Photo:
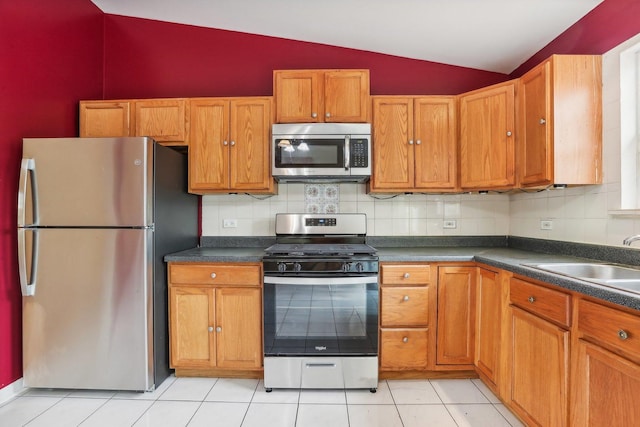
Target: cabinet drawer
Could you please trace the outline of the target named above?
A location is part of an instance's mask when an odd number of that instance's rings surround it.
[[[193,265],[170,265],[170,282],[174,284],[203,284],[212,285],[259,286],[261,282],[260,266],[256,265],[239,265],[217,264],[195,264]]]
[[[380,266],[380,271],[381,283],[385,285],[405,285],[426,284],[430,282],[430,265],[383,265]]]
[[[634,355],[640,355],[640,317],[584,300],[580,300],[578,308],[578,327],[579,331],[601,342],[630,353]]]
[[[428,328],[415,328],[413,329],[381,329],[381,365],[381,369],[408,370],[423,369],[427,367],[428,358],[427,354],[428,346]]]
[[[552,321],[559,323],[566,326],[570,326],[571,320],[570,308],[571,306],[571,296],[567,294],[517,279],[512,277],[510,284],[510,298],[512,303],[530,312]]]
[[[428,326],[428,295],[429,289],[426,285],[422,287],[382,287],[381,292],[381,324],[383,327],[406,326]]]

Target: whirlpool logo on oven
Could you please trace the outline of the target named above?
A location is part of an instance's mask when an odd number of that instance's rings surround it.
[[[315,349],[318,351],[324,351],[328,348],[325,346],[315,346]]]

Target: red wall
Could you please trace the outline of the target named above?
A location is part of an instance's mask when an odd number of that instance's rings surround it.
[[[371,94],[455,94],[506,80],[507,75],[350,49],[235,32],[111,15],[105,15],[105,94],[106,98],[205,96],[244,96],[272,94],[272,73],[273,69],[362,68],[371,70]]]
[[[640,0],[605,0],[598,6],[520,66],[509,76],[513,79],[519,76],[553,54],[603,54],[619,44],[640,32]]]
[[[77,136],[77,99],[102,97],[103,13],[87,0],[0,0],[0,196],[2,200],[0,204],[0,388],[22,377],[21,342],[21,298],[17,273],[16,230],[16,208],[19,161],[21,156],[21,141],[22,137],[59,136]]]

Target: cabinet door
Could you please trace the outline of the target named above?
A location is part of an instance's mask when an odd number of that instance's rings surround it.
[[[551,109],[550,62],[546,61],[527,73],[520,79],[518,95],[520,102],[519,114],[520,122],[520,133],[518,159],[518,172],[520,176],[520,183],[524,186],[534,184],[543,185],[552,183],[553,162],[551,132],[552,126],[549,122],[552,118],[550,113]]]
[[[200,287],[170,287],[170,299],[169,303],[170,319],[170,332],[171,368],[207,368],[216,366],[214,330],[214,313],[215,297],[213,289]]]
[[[573,397],[571,426],[595,426],[622,427],[640,425],[640,406],[637,401],[638,391],[640,387],[640,365],[630,361],[593,344],[580,340],[578,344],[578,367],[576,375],[576,383],[572,388],[575,392]]]
[[[567,424],[568,380],[569,332],[538,317],[512,306],[511,311],[512,342],[511,347],[511,407],[527,424],[546,426],[563,426]]]
[[[207,190],[229,189],[229,142],[228,138],[229,132],[229,100],[211,98],[205,99],[191,100],[190,110],[191,118],[191,143],[189,149],[189,191],[196,192]]]
[[[262,364],[262,339],[261,316],[262,312],[261,299],[261,290],[257,288],[217,288],[216,293],[216,327],[217,349],[217,366],[221,368],[259,368]]]
[[[126,137],[131,135],[130,130],[130,101],[81,101],[79,105],[80,114],[79,123],[79,137]]]
[[[324,122],[367,122],[369,115],[369,70],[336,70],[324,72]]]
[[[153,99],[151,100],[139,100],[135,102],[135,136],[146,136],[153,137],[156,141],[170,143],[173,145],[187,145],[188,141],[187,102],[185,99]]]
[[[514,81],[492,86],[460,96],[460,163],[461,185],[463,189],[476,189],[509,188],[514,185],[514,90]]]
[[[231,100],[230,107],[230,188],[238,190],[268,190],[272,181],[270,171],[270,138],[271,116],[271,98],[240,98]]]
[[[371,190],[411,190],[414,186],[414,160],[413,137],[413,103],[411,98],[383,97],[373,97],[373,171],[371,179]]]
[[[475,295],[476,291],[475,280],[475,267],[468,267],[447,266],[438,268],[438,299],[436,361],[437,365],[472,365],[474,361],[474,353]]]
[[[322,90],[323,78],[322,72],[315,70],[297,70],[285,71],[274,71],[274,95],[276,103],[276,123],[315,122],[322,122],[324,107]]]
[[[416,99],[414,103],[415,169],[415,189],[455,190],[457,183],[456,175],[457,171],[457,147],[455,109],[455,97],[426,97]]]
[[[475,351],[475,366],[492,384],[495,389],[498,383],[497,379],[499,366],[502,310],[501,303],[501,283],[499,273],[481,268],[478,268],[478,278],[475,333],[476,346]]]

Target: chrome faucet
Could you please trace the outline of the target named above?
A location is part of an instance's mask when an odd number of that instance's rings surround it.
[[[635,240],[640,240],[640,235],[633,235],[635,236],[630,236],[624,239],[623,241],[623,245],[628,246],[630,246],[632,242],[637,241]]]

